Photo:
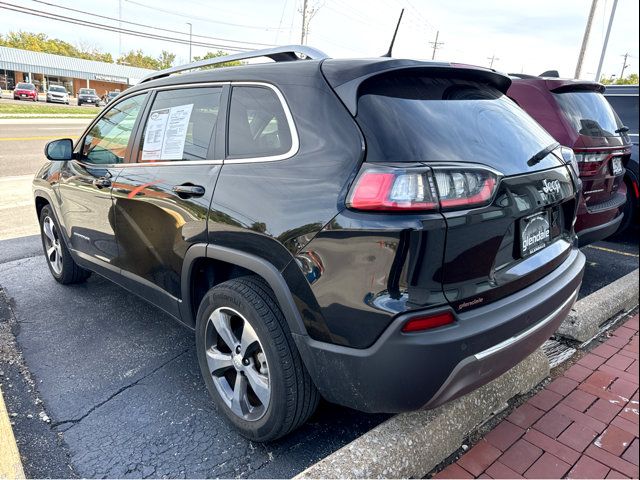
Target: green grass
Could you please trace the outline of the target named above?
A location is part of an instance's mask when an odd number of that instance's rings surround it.
[[[16,104],[12,103],[4,103],[0,100],[0,115],[4,116],[26,114],[48,114],[55,115],[66,114],[70,115],[95,116],[101,109],[91,106],[85,107],[63,106],[58,106],[49,104],[35,103]]]

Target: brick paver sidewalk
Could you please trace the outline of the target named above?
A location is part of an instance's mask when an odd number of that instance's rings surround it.
[[[639,319],[637,314],[615,330],[612,336],[577,362],[537,394],[515,410],[455,463],[438,473],[435,478],[626,478],[638,478],[639,446],[638,385],[639,381],[638,342]]]

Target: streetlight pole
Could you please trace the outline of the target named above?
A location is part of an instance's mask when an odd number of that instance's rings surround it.
[[[608,26],[603,45],[600,58],[596,75],[595,80],[596,82],[600,81],[600,77],[608,43],[611,30],[617,6],[618,0],[614,0],[609,21]]]
[[[193,62],[192,61],[192,23],[188,22],[185,23],[188,25],[189,25],[189,63]]]

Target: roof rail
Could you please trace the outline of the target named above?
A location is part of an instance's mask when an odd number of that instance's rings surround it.
[[[303,45],[289,45],[277,47],[250,51],[227,55],[203,60],[158,71],[144,77],[140,82],[141,83],[168,76],[175,73],[191,70],[203,67],[212,66],[235,61],[240,61],[254,58],[265,57],[270,58],[276,62],[280,62],[302,60],[297,54],[301,54],[306,59],[311,59],[315,60],[328,58],[328,55],[317,49]]]

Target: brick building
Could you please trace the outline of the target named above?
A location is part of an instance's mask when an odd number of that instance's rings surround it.
[[[153,71],[151,70],[115,64],[11,48],[0,46],[0,89],[10,90],[19,82],[30,82],[36,85],[39,92],[45,92],[49,85],[62,85],[75,96],[80,88],[94,88],[99,96],[117,89],[122,91],[138,82],[142,78]]]

